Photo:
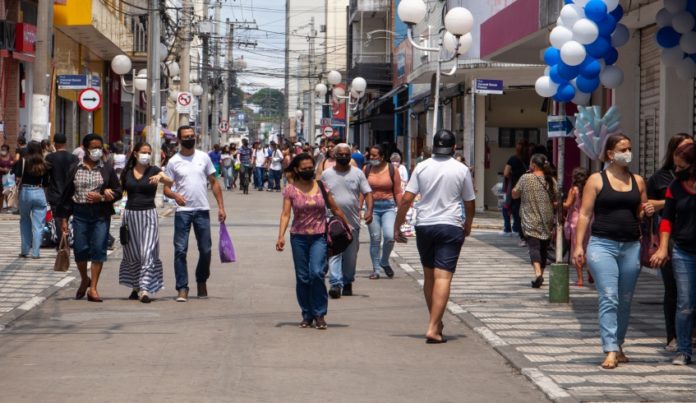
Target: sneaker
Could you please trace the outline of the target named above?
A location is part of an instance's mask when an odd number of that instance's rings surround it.
[[[200,299],[204,299],[208,297],[207,288],[206,283],[197,283],[197,297]]]
[[[512,237],[512,232],[507,232],[503,231],[498,234],[505,237]]]
[[[315,318],[315,328],[321,330],[326,330],[328,326],[324,318],[324,316],[320,316]]]
[[[349,284],[345,284],[342,291],[342,295],[345,296],[353,296],[352,283],[347,283]]]
[[[148,292],[146,291],[141,291],[139,297],[140,302],[143,303],[150,303],[151,301],[151,299]]]
[[[131,293],[129,297],[127,298],[130,300],[138,300],[139,298],[139,289],[135,288],[134,288]]]
[[[674,358],[672,361],[673,366],[674,365],[679,365],[683,366],[688,365],[691,363],[691,358],[683,353],[678,353]]]
[[[341,296],[341,287],[337,286],[332,286],[329,290],[328,292],[329,296],[333,299],[339,299]]]
[[[669,352],[676,352],[678,348],[676,339],[677,338],[673,339],[666,345],[665,345],[664,349]]]
[[[188,289],[180,289],[178,292],[178,296],[176,299],[177,302],[187,302],[188,298]]]

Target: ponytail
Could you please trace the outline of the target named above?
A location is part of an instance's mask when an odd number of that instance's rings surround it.
[[[546,184],[546,189],[552,202],[556,202],[556,192],[554,178],[554,172],[547,158],[544,154],[537,153],[531,156],[531,163],[543,171]]]

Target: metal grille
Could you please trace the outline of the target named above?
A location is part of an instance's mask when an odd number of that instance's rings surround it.
[[[641,30],[640,61],[640,110],[639,143],[639,173],[644,177],[649,177],[655,172],[659,164],[659,135],[660,91],[660,51],[655,39],[657,29],[655,25]]]

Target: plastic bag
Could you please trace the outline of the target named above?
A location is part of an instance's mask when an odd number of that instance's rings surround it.
[[[2,186],[7,189],[10,188],[14,187],[16,185],[15,176],[13,173],[9,173],[2,176]]]
[[[219,233],[219,250],[220,258],[222,263],[236,262],[236,253],[230,236],[224,223],[221,223]]]

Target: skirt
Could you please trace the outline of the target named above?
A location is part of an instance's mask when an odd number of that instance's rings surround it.
[[[119,275],[119,283],[130,288],[138,288],[151,294],[155,293],[163,288],[163,266],[159,256],[159,236],[158,217],[156,209],[142,210],[132,210],[126,209],[124,212],[122,225],[127,224],[129,229],[129,239],[128,244],[123,246],[123,259],[120,266]]]

